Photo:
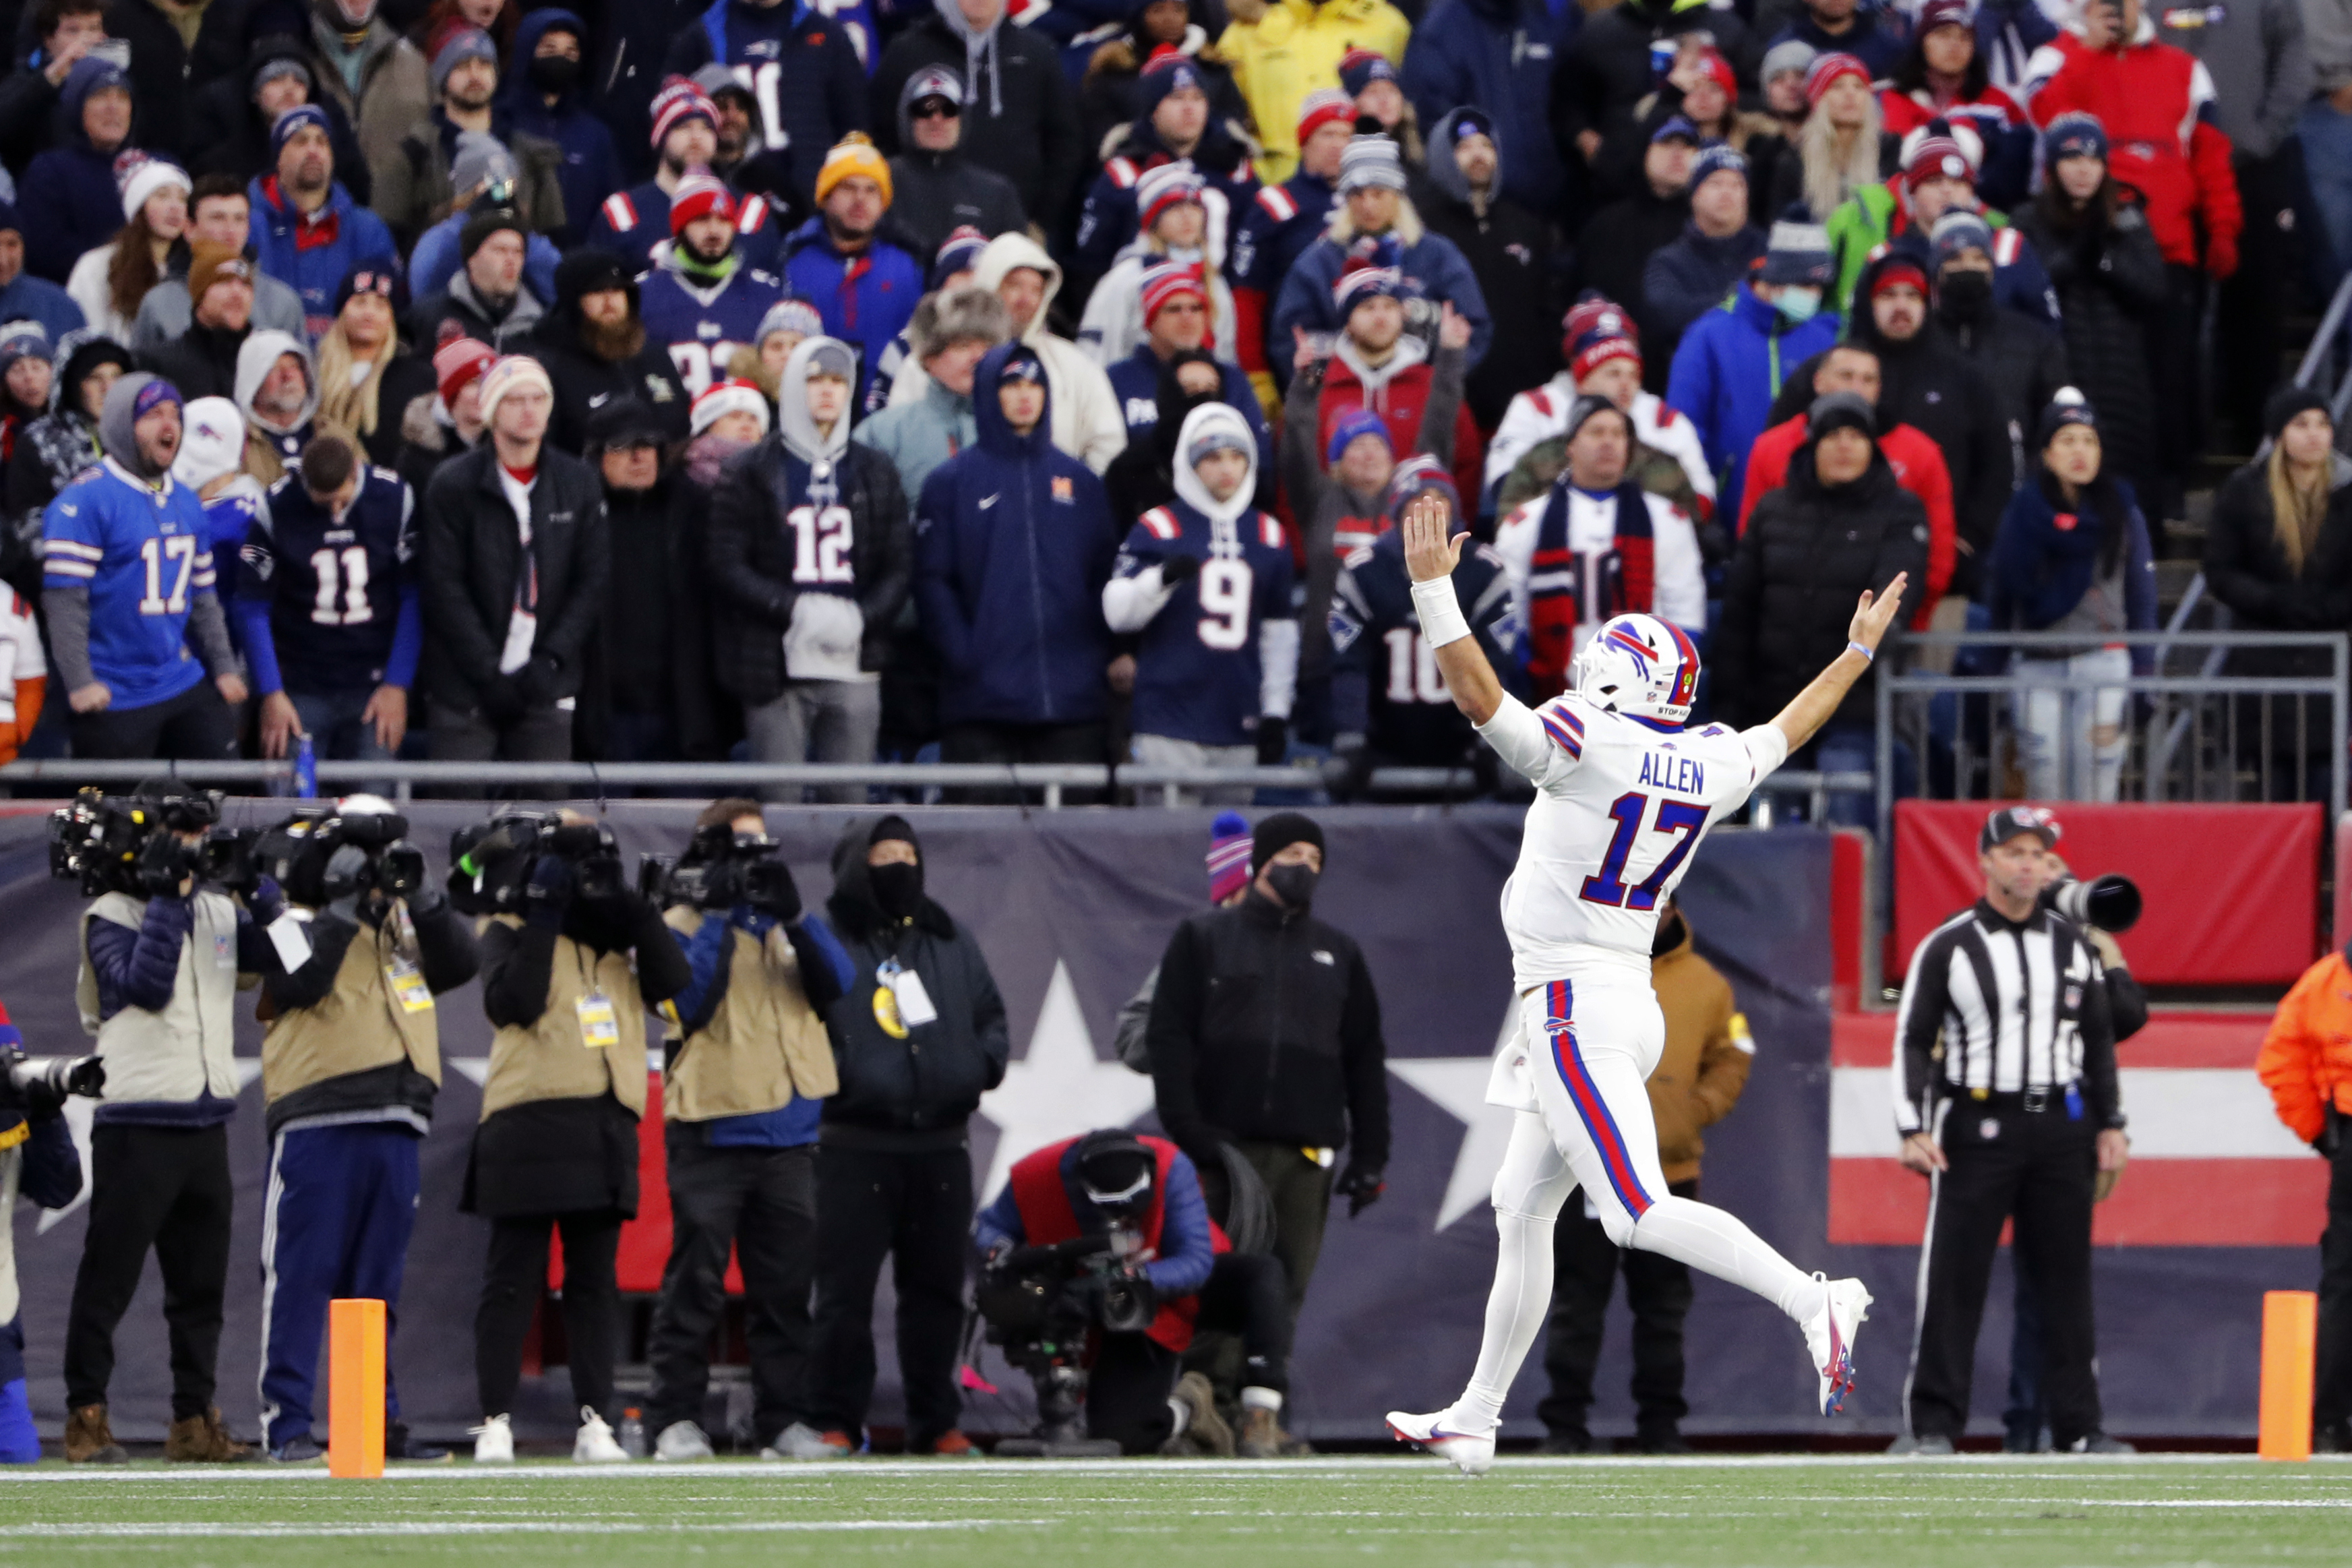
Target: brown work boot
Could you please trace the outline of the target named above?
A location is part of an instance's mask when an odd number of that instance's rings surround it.
[[[165,1450],[165,1459],[179,1462],[215,1463],[247,1461],[257,1458],[254,1447],[236,1441],[226,1430],[215,1405],[200,1415],[174,1422],[168,1431]]]
[[[102,1402],[70,1411],[64,1439],[64,1455],[69,1463],[122,1464],[129,1461],[128,1452],[112,1437],[106,1406]]]
[[[1275,1411],[1261,1407],[1244,1407],[1236,1437],[1236,1450],[1240,1458],[1255,1459],[1283,1457],[1289,1438],[1280,1426]]]
[[[1234,1432],[1218,1412],[1212,1385],[1202,1373],[1190,1371],[1180,1379],[1171,1394],[1174,1402],[1185,1407],[1187,1418],[1182,1434],[1203,1457],[1230,1458],[1234,1454]]]

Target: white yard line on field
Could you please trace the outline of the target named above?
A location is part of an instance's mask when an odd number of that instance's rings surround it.
[[[69,1539],[291,1538],[336,1537],[446,1537],[520,1533],[534,1534],[614,1533],[651,1534],[960,1531],[1015,1526],[1045,1526],[1061,1521],[1041,1520],[870,1521],[630,1523],[598,1518],[576,1521],[392,1521],[364,1524],[245,1524],[215,1522],[101,1523],[0,1527],[0,1544],[13,1538]]]

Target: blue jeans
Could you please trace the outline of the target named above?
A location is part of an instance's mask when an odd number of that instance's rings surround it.
[[[393,754],[380,744],[373,723],[359,717],[375,693],[374,686],[362,689],[327,694],[287,691],[305,731],[313,740],[315,755],[320,760],[375,762],[391,760]]]
[[[1873,722],[1833,722],[1824,728],[1809,746],[1790,759],[1790,766],[1828,773],[1848,772],[1874,773],[1877,763],[1877,733]],[[1832,794],[1828,797],[1827,823],[1816,826],[1875,828],[1876,800],[1874,795]],[[1916,764],[1909,747],[1898,740],[1894,748],[1895,795],[1899,798],[1916,794]]]
[[[2313,213],[2324,247],[2315,247],[2314,263],[2326,292],[2331,293],[2347,269],[2352,269],[2352,117],[2337,112],[2325,98],[2315,98],[2304,106],[2298,124]]]

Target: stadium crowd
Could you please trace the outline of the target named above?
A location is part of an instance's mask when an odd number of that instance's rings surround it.
[[[2153,626],[2153,562],[2203,451],[2265,449],[2215,505],[2208,576],[2243,626],[2305,630],[2352,624],[2347,475],[2321,398],[2273,392],[2286,302],[2352,266],[2352,5],[2325,0],[2179,9],[2095,4],[1456,0],[1085,0],[1036,10],[995,0],[538,6],[501,0],[31,0],[0,93],[0,558],[7,755],[425,757],[460,760],[1043,761],[1465,763],[1477,752],[1414,626],[1392,520],[1431,490],[1479,534],[1459,585],[1497,670],[1538,696],[1559,689],[1580,638],[1620,610],[1654,611],[1701,640],[1716,715],[1751,724],[1837,650],[1855,592],[1913,573],[1916,626],[2083,630],[2087,651],[2021,667],[2076,683],[2129,668],[2097,636]],[[2089,703],[2020,699],[2032,792],[2112,795],[2122,748],[2120,687]],[[1801,763],[1868,766],[1869,681]],[[2209,294],[2223,325],[2207,365],[2197,330]]]

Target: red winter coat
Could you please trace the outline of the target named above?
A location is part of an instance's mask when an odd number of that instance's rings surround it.
[[[2139,191],[2154,237],[2168,263],[2202,267],[2217,279],[2234,273],[2242,217],[2228,137],[2211,121],[2215,89],[2205,67],[2191,55],[2154,40],[2154,26],[2143,16],[2139,39],[2119,49],[2094,50],[2070,32],[2035,52],[2028,77],[2041,84],[2030,99],[2029,112],[2037,126],[2045,128],[2061,113],[2083,110],[2099,117],[2111,144],[2109,168],[2116,180]]]
[[[1926,592],[1918,600],[1911,621],[1915,629],[1925,630],[1935,608],[1952,579],[1957,555],[1957,529],[1948,467],[1936,443],[1915,426],[1900,423],[1879,437],[1878,445],[1900,487],[1921,500],[1930,523]],[[1789,464],[1804,442],[1809,418],[1801,415],[1766,430],[1754,442],[1748,461],[1738,531],[1743,532],[1760,496],[1787,483]]]
[[[1332,433],[1341,417],[1368,403],[1388,426],[1391,450],[1401,461],[1405,456],[1434,447],[1434,439],[1423,440],[1422,416],[1430,396],[1434,370],[1426,359],[1388,377],[1368,400],[1366,387],[1346,358],[1335,353],[1330,360],[1318,405],[1318,454],[1328,452]],[[1451,477],[1466,505],[1480,494],[1483,479],[1483,443],[1465,400],[1456,410]]]

